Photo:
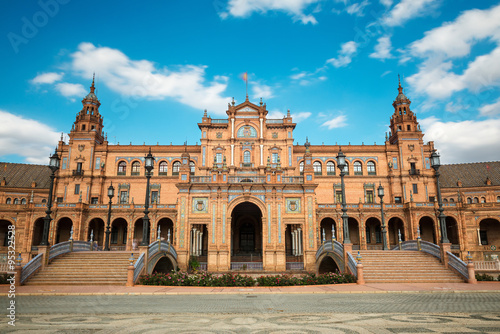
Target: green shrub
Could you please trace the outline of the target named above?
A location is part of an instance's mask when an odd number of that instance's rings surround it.
[[[493,281],[495,280],[494,277],[486,274],[485,273],[483,274],[476,273],[476,275],[475,276],[477,281]]]

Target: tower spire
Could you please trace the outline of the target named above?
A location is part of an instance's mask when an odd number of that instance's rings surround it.
[[[90,89],[91,93],[94,93],[95,89],[95,71],[93,74],[93,79]]]

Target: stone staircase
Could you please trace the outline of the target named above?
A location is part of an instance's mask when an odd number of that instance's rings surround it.
[[[392,251],[360,250],[361,260],[365,283],[463,283],[464,279],[452,269],[445,268],[441,262],[435,257],[425,252],[413,251]],[[352,255],[356,258],[358,252],[353,250]]]
[[[78,252],[68,253],[55,258],[51,263],[42,270],[35,274],[24,283],[27,285],[125,285],[127,281],[127,271],[131,252],[118,251],[108,252],[89,252]],[[137,260],[139,254],[134,252],[134,258]]]

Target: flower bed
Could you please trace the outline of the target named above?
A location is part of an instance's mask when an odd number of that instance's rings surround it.
[[[203,272],[198,272],[193,274],[189,274],[184,272],[172,272],[167,274],[163,273],[154,273],[150,275],[142,275],[139,280],[139,284],[146,285],[179,286],[200,286],[223,287],[264,286],[284,286],[307,285],[339,284],[346,283],[353,283],[356,281],[355,277],[349,274],[339,273],[326,273],[321,275],[317,275],[310,273],[302,277],[296,277],[284,274],[267,276],[261,276],[256,279],[238,274],[228,273],[220,275]]]

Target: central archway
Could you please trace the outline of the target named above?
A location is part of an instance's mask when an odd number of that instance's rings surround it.
[[[233,209],[231,217],[231,262],[262,262],[262,212],[258,206],[249,202],[244,202],[239,204]]]

